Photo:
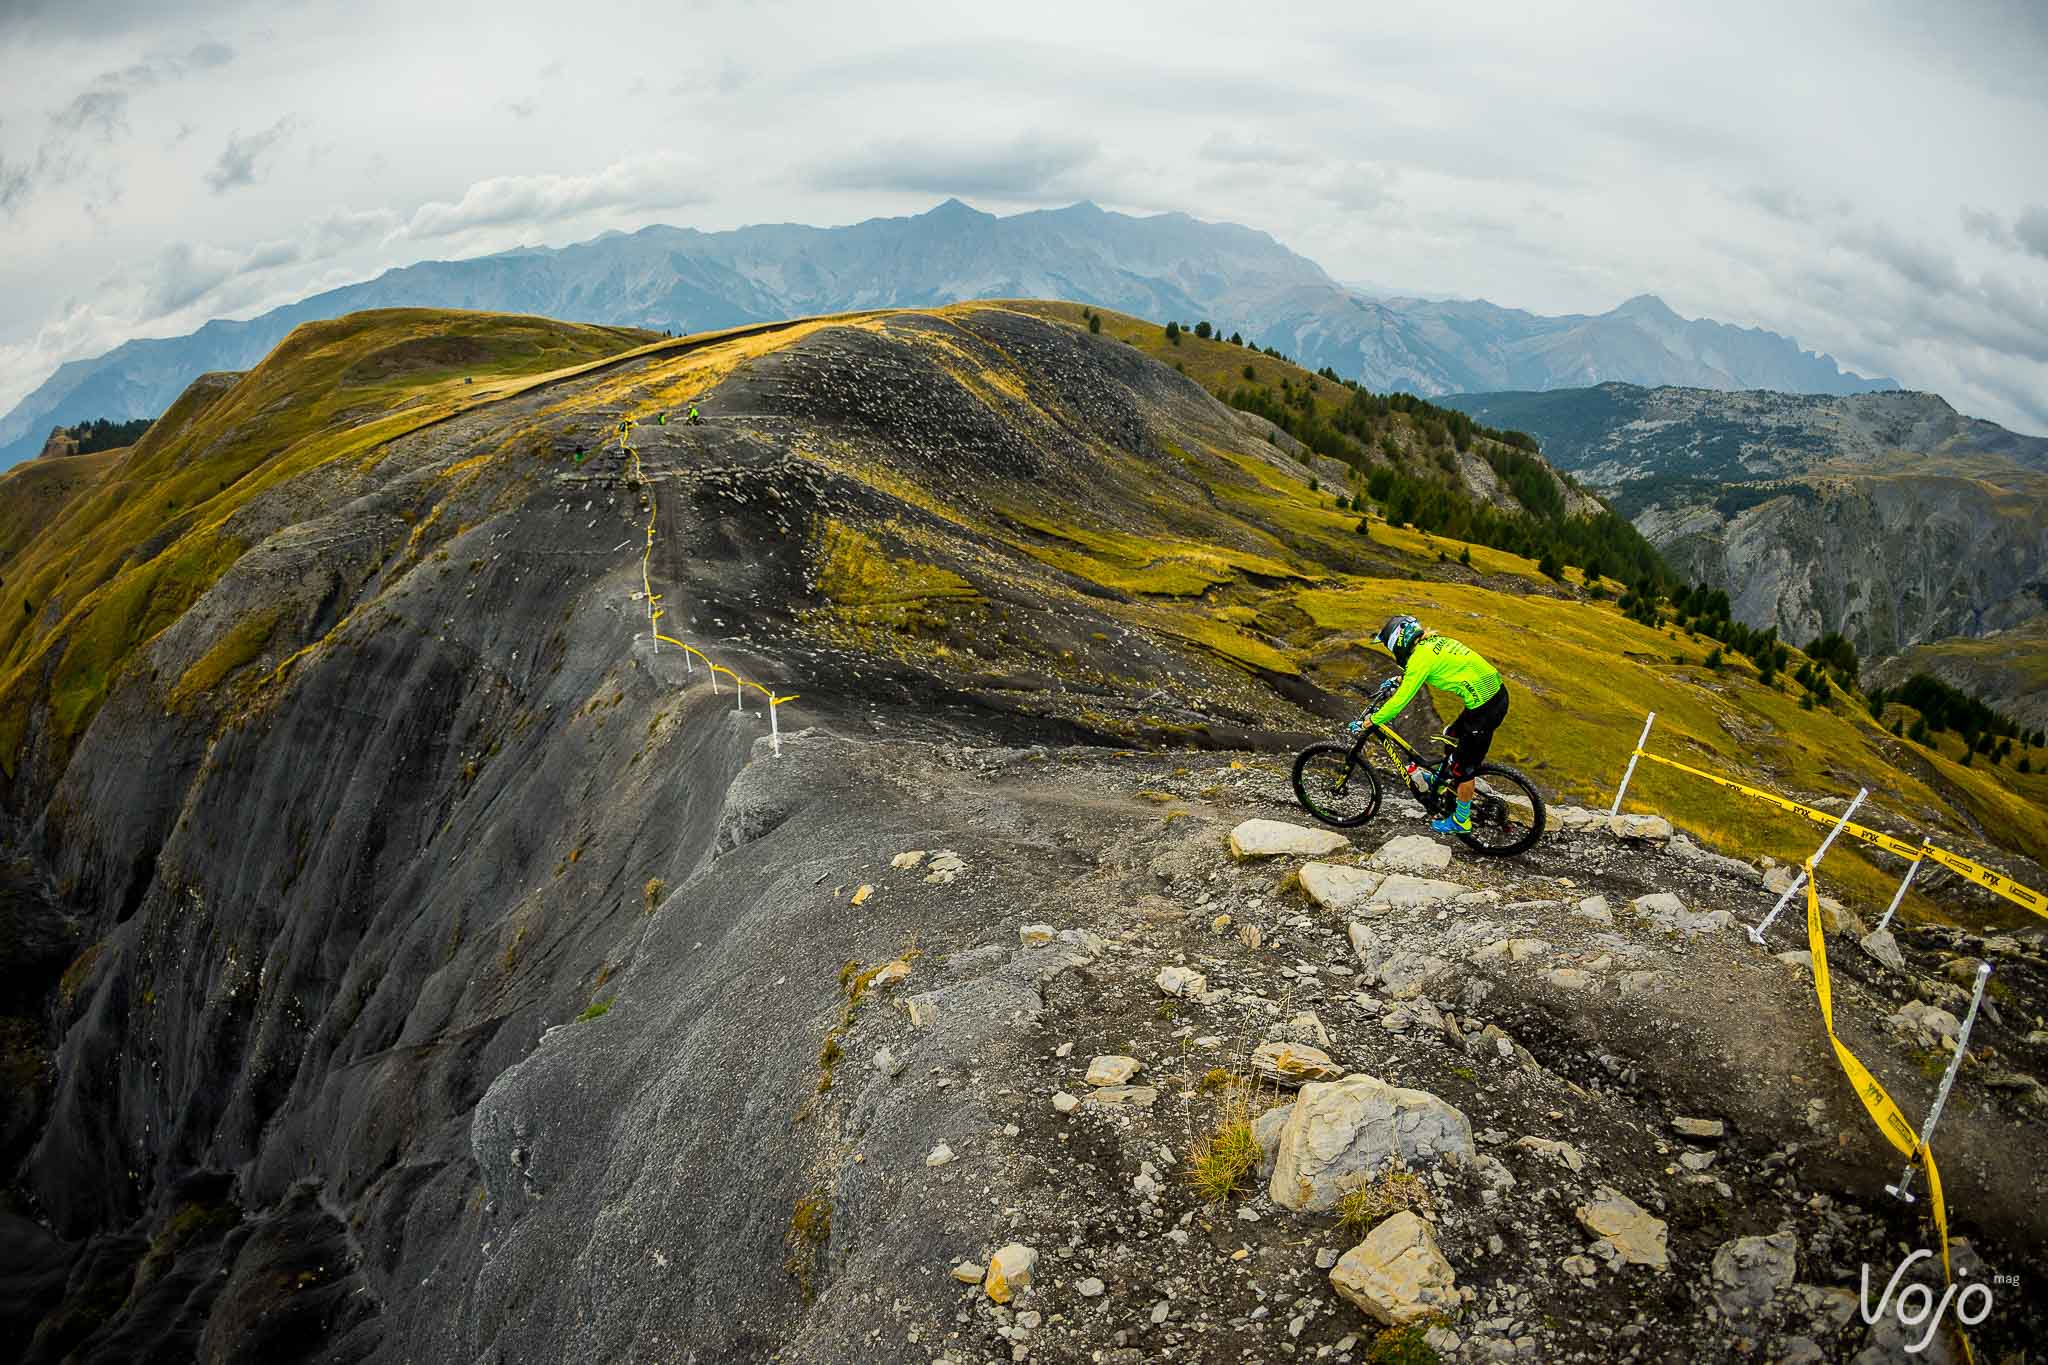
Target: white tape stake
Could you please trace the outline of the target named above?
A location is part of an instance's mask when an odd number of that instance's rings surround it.
[[[771,696],[769,704],[771,727],[771,738],[774,756],[779,757],[780,753],[779,726],[777,716],[777,701]]]
[[[1988,963],[1980,962],[1977,973],[1973,998],[1960,1030],[1955,1050],[1920,1134],[1920,1145],[1923,1149],[1931,1146],[1931,1136],[1943,1111],[1967,1049],[1968,1041],[1984,995],[1991,968]],[[1910,1157],[1898,1184],[1886,1186],[1886,1191],[1908,1203],[1915,1201],[1910,1191],[1910,1182],[1914,1167]]]
[[[744,713],[744,686],[736,679],[735,684],[736,706],[736,711]]]
[[[1924,859],[1924,853],[1915,857],[1909,866],[1884,915],[1876,927],[1875,932],[1884,932],[1901,904],[1908,889]]]
[[[1618,815],[1627,788],[1637,765],[1639,754],[1644,747],[1655,719],[1655,712],[1649,712],[1639,740],[1630,757],[1624,777],[1609,811],[1610,816]]]
[[[1803,869],[1771,911],[1758,926],[1745,930],[1751,940],[1760,946],[1765,943],[1765,936],[1770,926],[1794,896],[1806,886],[1807,874]],[[1810,862],[1816,868],[1834,841],[1867,794],[1867,789],[1859,788],[1857,795],[1851,801]]]

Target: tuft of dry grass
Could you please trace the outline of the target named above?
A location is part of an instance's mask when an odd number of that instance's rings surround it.
[[[1223,1203],[1234,1192],[1248,1187],[1264,1156],[1254,1133],[1253,1121],[1256,1115],[1253,1087],[1242,1083],[1242,1078],[1221,1068],[1214,1068],[1201,1079],[1200,1088],[1204,1093],[1219,1093],[1220,1099],[1215,1126],[1192,1141],[1187,1160],[1188,1180],[1206,1203]]]
[[[1420,1177],[1396,1166],[1342,1195],[1337,1206],[1339,1228],[1349,1236],[1359,1237],[1386,1218],[1402,1210],[1411,1210],[1426,1216],[1434,1213],[1433,1199],[1428,1188]]]

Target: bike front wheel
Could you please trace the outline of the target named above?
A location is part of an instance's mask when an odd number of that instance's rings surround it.
[[[1489,856],[1504,857],[1522,853],[1534,845],[1545,829],[1546,813],[1545,801],[1533,782],[1520,772],[1503,764],[1483,763],[1477,773],[1471,814],[1472,829],[1458,836],[1472,851]]]
[[[1303,750],[1296,758],[1293,769],[1293,785],[1299,804],[1318,821],[1340,828],[1356,827],[1369,821],[1379,808],[1381,792],[1377,774],[1351,746],[1334,743],[1320,743]]]

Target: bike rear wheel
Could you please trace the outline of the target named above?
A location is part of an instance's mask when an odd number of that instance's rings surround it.
[[[1545,829],[1546,809],[1543,797],[1531,780],[1510,766],[1488,763],[1481,765],[1476,776],[1471,831],[1458,836],[1476,853],[1497,857],[1515,856],[1533,846]]]
[[[1333,743],[1319,743],[1298,754],[1293,769],[1293,787],[1299,803],[1310,814],[1321,822],[1340,828],[1352,828],[1368,822],[1379,808],[1381,793],[1378,777],[1370,765],[1350,746]]]

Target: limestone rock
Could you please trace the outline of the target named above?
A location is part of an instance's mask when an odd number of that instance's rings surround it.
[[[1712,1293],[1722,1314],[1738,1328],[1761,1317],[1777,1293],[1790,1288],[1795,1280],[1798,1239],[1788,1227],[1768,1237],[1752,1236],[1733,1239],[1717,1249],[1712,1262]]]
[[[950,884],[965,870],[965,865],[957,853],[951,850],[941,850],[933,854],[927,868],[927,874],[924,880],[929,883]]]
[[[1861,946],[1868,955],[1895,971],[1905,970],[1905,961],[1894,935],[1887,929],[1872,932],[1861,939]]]
[[[1232,830],[1229,839],[1230,855],[1239,860],[1286,856],[1320,857],[1349,848],[1349,842],[1345,836],[1332,830],[1322,830],[1266,819],[1251,819],[1241,823]]]
[[[1169,966],[1161,970],[1155,980],[1160,990],[1169,996],[1186,998],[1199,995],[1207,991],[1207,981],[1204,975],[1189,968],[1181,966]]]
[[[1310,862],[1302,867],[1298,875],[1298,882],[1309,899],[1323,909],[1340,913],[1370,900],[1384,879],[1381,874],[1350,866],[1320,862]]]
[[[1252,1053],[1251,1064],[1254,1073],[1281,1086],[1298,1086],[1306,1082],[1333,1080],[1343,1075],[1343,1070],[1321,1049],[1303,1044],[1281,1041],[1268,1041],[1260,1044]]]
[[[1030,1246],[1019,1243],[1009,1243],[996,1252],[988,1266],[984,1287],[991,1300],[1006,1305],[1015,1295],[1029,1288],[1038,1258],[1038,1252]]]
[[[1084,1101],[1087,1107],[1094,1108],[1127,1107],[1138,1108],[1149,1108],[1157,1099],[1157,1088],[1149,1086],[1114,1085],[1095,1088],[1089,1092]]]
[[[929,1153],[925,1160],[927,1167],[934,1168],[941,1167],[951,1163],[955,1158],[955,1154],[947,1143],[941,1142]]]
[[[1546,981],[1551,985],[1561,990],[1582,991],[1592,987],[1595,979],[1590,971],[1579,968],[1554,968],[1545,974]]]
[[[1515,1145],[1555,1161],[1574,1173],[1581,1171],[1584,1165],[1584,1157],[1574,1146],[1566,1142],[1549,1140],[1531,1135],[1519,1138]]]
[[[903,1071],[905,1064],[902,1060],[896,1057],[890,1048],[884,1046],[875,1053],[871,1063],[874,1069],[887,1077],[893,1078]]]
[[[1026,924],[1019,927],[1019,939],[1021,944],[1028,947],[1049,944],[1056,940],[1056,932],[1050,924]]]
[[[1261,1150],[1261,1160],[1258,1172],[1259,1179],[1269,1181],[1277,1156],[1280,1136],[1292,1112],[1292,1103],[1269,1109],[1257,1116],[1252,1123],[1253,1135]]]
[[[871,988],[878,989],[893,986],[905,980],[911,972],[911,964],[906,960],[898,958],[889,962],[876,973],[870,983]]]
[[[1442,871],[1450,865],[1453,853],[1449,846],[1420,835],[1403,835],[1389,840],[1373,855],[1368,864],[1372,869],[1384,872],[1427,874]]]
[[[1090,1276],[1078,1281],[1075,1286],[1076,1293],[1082,1297],[1091,1299],[1103,1295],[1107,1287],[1102,1279]]]
[[[1095,1087],[1117,1086],[1125,1084],[1142,1069],[1142,1065],[1137,1059],[1127,1056],[1111,1054],[1093,1057],[1085,1076],[1086,1083]]]
[[[951,1273],[953,1278],[965,1284],[981,1284],[987,1271],[984,1266],[971,1261],[963,1261],[954,1267]]]
[[[1626,839],[1660,841],[1671,839],[1674,832],[1673,827],[1667,819],[1659,816],[1643,814],[1620,814],[1608,818],[1607,827],[1615,836]]]
[[[1611,927],[1614,922],[1612,912],[1604,896],[1595,895],[1581,900],[1572,912],[1574,916],[1602,926]]]
[[[1799,871],[1789,865],[1777,865],[1765,870],[1763,877],[1764,889],[1774,895],[1782,895],[1791,889],[1799,881]]]
[[[892,868],[900,870],[914,868],[925,858],[926,854],[923,850],[901,852],[891,859]],[[981,1277],[977,1273],[976,1281]]]
[[[1274,1202],[1295,1211],[1321,1211],[1336,1205],[1348,1177],[1367,1177],[1392,1160],[1414,1164],[1448,1154],[1469,1160],[1475,1153],[1470,1124],[1459,1110],[1428,1092],[1392,1086],[1361,1072],[1330,1083],[1313,1082],[1303,1085],[1282,1129],[1269,1191]]]
[[[1304,1011],[1297,1014],[1284,1025],[1272,1031],[1270,1037],[1325,1049],[1331,1045],[1330,1034],[1315,1011]]]
[[[1931,1046],[1935,1039],[1951,1043],[1960,1037],[1961,1021],[1953,1013],[1941,1007],[1914,999],[1901,1007],[1888,1018],[1887,1022],[1897,1031],[1919,1039]]]
[[[1508,955],[1512,961],[1519,962],[1547,954],[1552,946],[1548,941],[1537,938],[1515,938],[1507,941]]]
[[[1667,1230],[1665,1222],[1654,1217],[1626,1196],[1610,1188],[1601,1187],[1590,1202],[1575,1208],[1575,1216],[1584,1227],[1605,1242],[1627,1262],[1668,1271]]]
[[[1453,1269],[1438,1248],[1430,1225],[1412,1211],[1403,1210],[1382,1221],[1357,1245],[1340,1258],[1328,1277],[1337,1293],[1379,1321],[1392,1326],[1406,1326],[1431,1315],[1453,1311],[1460,1306]]]
[[[1451,882],[1393,873],[1386,877],[1372,897],[1369,904],[1386,906],[1391,909],[1412,909],[1431,908],[1468,892],[1470,888]]]
[[[1675,1117],[1672,1121],[1672,1129],[1684,1137],[1703,1140],[1718,1140],[1725,1136],[1725,1124],[1722,1120],[1685,1117]]]
[[[1079,1107],[1080,1103],[1079,1098],[1067,1092],[1061,1091],[1054,1093],[1051,1099],[1052,1106],[1056,1112],[1063,1114],[1069,1114]]]

